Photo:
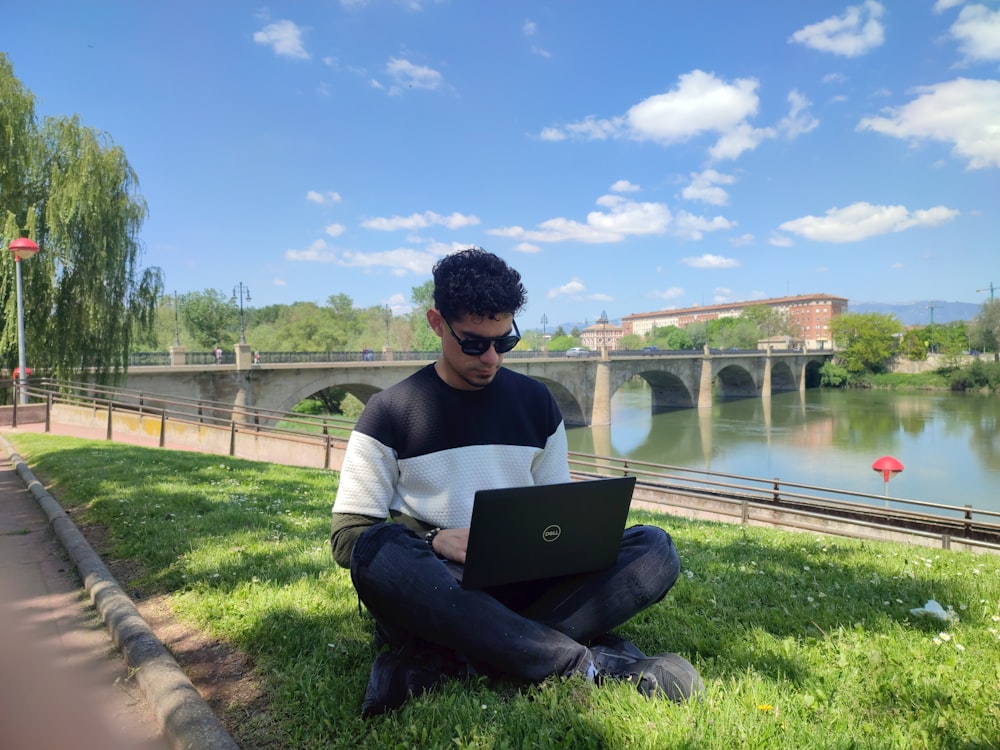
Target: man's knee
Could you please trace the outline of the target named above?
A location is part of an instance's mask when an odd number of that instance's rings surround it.
[[[669,533],[659,527],[643,525],[632,527],[626,531],[630,536],[629,543],[635,547],[638,553],[637,560],[640,568],[639,575],[649,588],[653,601],[659,601],[676,582],[680,571],[680,557]]]

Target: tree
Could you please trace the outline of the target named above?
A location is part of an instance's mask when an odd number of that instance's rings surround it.
[[[620,337],[618,344],[619,349],[630,350],[639,350],[644,344],[643,338],[636,334],[628,334]]]
[[[238,323],[238,309],[230,302],[230,298],[219,290],[208,289],[202,292],[190,292],[181,297],[179,313],[197,346],[207,350],[223,344],[230,345],[236,342],[235,330]]]
[[[969,336],[972,347],[980,351],[993,352],[995,358],[1000,357],[1000,300],[995,299],[984,303],[980,311],[969,326]]]
[[[865,372],[878,373],[886,371],[896,351],[898,337],[902,328],[900,321],[893,315],[874,313],[846,313],[833,318],[831,322],[831,332],[837,351],[836,359],[850,374],[859,374]]]
[[[413,305],[413,309],[409,316],[410,329],[413,336],[413,349],[419,351],[438,351],[442,348],[440,339],[429,326],[426,319],[426,313],[434,304],[433,296],[434,286],[433,280],[429,280],[423,284],[411,289],[411,301]]]
[[[141,269],[140,229],[146,216],[146,203],[138,191],[138,180],[122,149],[114,145],[108,136],[81,126],[77,118],[47,118],[40,129],[35,121],[32,95],[17,81],[7,57],[0,52],[0,236],[4,249],[11,240],[24,235],[32,237],[43,251],[22,266],[26,340],[34,369],[46,369],[58,378],[71,379],[85,368],[93,367],[96,382],[115,382],[125,372],[135,331],[148,331],[153,324],[157,300],[162,289],[162,274],[158,268]],[[0,344],[0,360],[11,368],[17,357],[16,306],[13,262],[0,262],[0,303],[4,312]]]
[[[758,328],[758,338],[768,338],[776,336],[796,336],[797,332],[786,312],[767,305],[750,305],[744,309],[740,317],[741,320],[751,320]]]

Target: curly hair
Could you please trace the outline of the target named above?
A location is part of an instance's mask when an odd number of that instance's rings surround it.
[[[467,315],[479,316],[494,319],[503,313],[516,314],[523,308],[526,301],[526,291],[522,283],[520,274],[496,255],[478,247],[473,247],[447,256],[436,263],[433,270],[435,306],[447,321],[453,321]]]

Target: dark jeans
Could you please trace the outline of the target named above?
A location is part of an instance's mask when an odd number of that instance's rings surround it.
[[[669,534],[653,526],[634,526],[625,531],[617,562],[610,568],[599,572],[478,591],[463,589],[427,543],[401,524],[383,523],[366,530],[357,540],[351,559],[351,576],[360,597],[375,618],[379,630],[393,646],[417,639],[451,650],[478,666],[538,683],[549,676],[587,672],[592,658],[584,644],[628,621],[632,616],[663,598],[679,575],[680,561]]]

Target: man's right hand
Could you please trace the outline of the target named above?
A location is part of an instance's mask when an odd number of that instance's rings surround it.
[[[440,556],[460,564],[465,565],[469,533],[469,528],[460,528],[456,529],[443,529],[435,535],[431,546],[434,552]]]

